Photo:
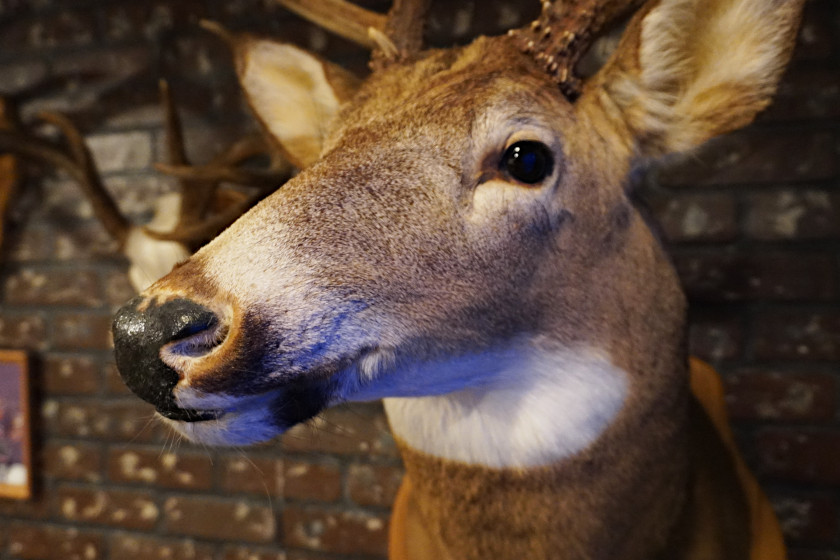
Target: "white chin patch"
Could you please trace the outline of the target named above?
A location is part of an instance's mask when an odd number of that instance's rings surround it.
[[[469,379],[470,383],[462,388],[443,395],[385,399],[385,407],[393,432],[409,446],[431,455],[461,462],[492,467],[532,467],[550,464],[579,453],[595,441],[612,422],[623,406],[628,390],[627,373],[615,366],[605,353],[590,349],[551,351],[520,348],[488,352],[480,357],[454,359],[451,363],[430,364],[430,372],[448,371],[449,376]],[[487,369],[480,372],[462,370],[478,364]]]
[[[254,444],[266,441],[280,434],[282,430],[275,423],[271,407],[272,399],[270,395],[255,399],[247,399],[239,406],[220,415],[218,419],[193,422],[184,422],[161,417],[167,425],[193,442],[214,446],[242,446]]]

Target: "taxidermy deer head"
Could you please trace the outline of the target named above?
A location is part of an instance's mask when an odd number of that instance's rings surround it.
[[[419,508],[445,558],[650,558],[664,550],[685,502],[689,468],[689,393],[684,342],[685,300],[668,259],[628,196],[628,176],[634,165],[666,154],[691,150],[712,137],[745,125],[768,104],[791,51],[802,0],[651,0],[636,11],[611,59],[587,80],[577,76],[576,66],[594,40],[640,2],[579,0],[545,1],[539,19],[524,28],[449,50],[420,50],[426,1],[397,1],[386,18],[336,1],[281,1],[334,31],[373,46],[372,74],[362,83],[332,64],[293,45],[243,35],[235,41],[238,73],[251,105],[277,144],[303,171],[119,312],[114,325],[117,363],[128,386],[180,432],[201,443],[235,445],[264,441],[336,403],[385,398],[386,411],[422,498]],[[460,537],[459,524],[433,521],[444,510],[464,521],[478,494],[447,509],[443,501],[464,489],[419,482],[461,467],[471,474],[463,488],[512,473],[565,473],[529,500],[484,502]],[[500,543],[494,534],[509,512],[521,526]],[[562,508],[541,504],[541,495],[570,497]],[[448,466],[414,468],[427,456]]]

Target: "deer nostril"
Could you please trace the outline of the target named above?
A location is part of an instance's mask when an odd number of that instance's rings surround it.
[[[227,325],[220,324],[219,319],[215,318],[205,322],[198,322],[180,331],[178,337],[163,347],[163,355],[174,355],[182,357],[198,358],[207,355],[224,342],[228,333]]]
[[[205,354],[224,339],[225,331],[217,315],[207,308],[193,301],[181,298],[170,300],[160,304],[151,304],[142,296],[130,301],[118,311],[113,326],[115,353],[118,369],[127,386],[141,398],[161,409],[177,409],[172,392],[179,380],[179,374],[161,359],[161,352],[169,345],[182,345],[198,355]]]

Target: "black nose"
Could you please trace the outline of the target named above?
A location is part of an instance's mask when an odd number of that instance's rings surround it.
[[[117,312],[113,325],[116,363],[121,376],[128,387],[142,399],[152,404],[165,416],[176,420],[193,421],[208,419],[208,414],[179,408],[174,400],[173,390],[180,379],[178,373],[161,361],[160,352],[164,345],[218,327],[218,317],[210,310],[190,300],[181,298],[173,299],[158,305],[139,295],[130,301]]]

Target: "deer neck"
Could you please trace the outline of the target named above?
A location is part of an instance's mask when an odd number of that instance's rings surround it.
[[[500,382],[484,388],[459,391],[440,396],[385,400],[386,412],[400,447],[413,491],[413,500],[427,536],[444,558],[557,558],[558,551],[566,551],[564,559],[618,558],[643,559],[662,549],[683,507],[688,483],[688,466],[684,437],[688,390],[680,380],[688,377],[655,371],[633,372],[614,366],[605,354],[590,350],[521,356],[520,367],[500,377],[517,383]],[[676,360],[666,359],[668,367],[680,368]]]

